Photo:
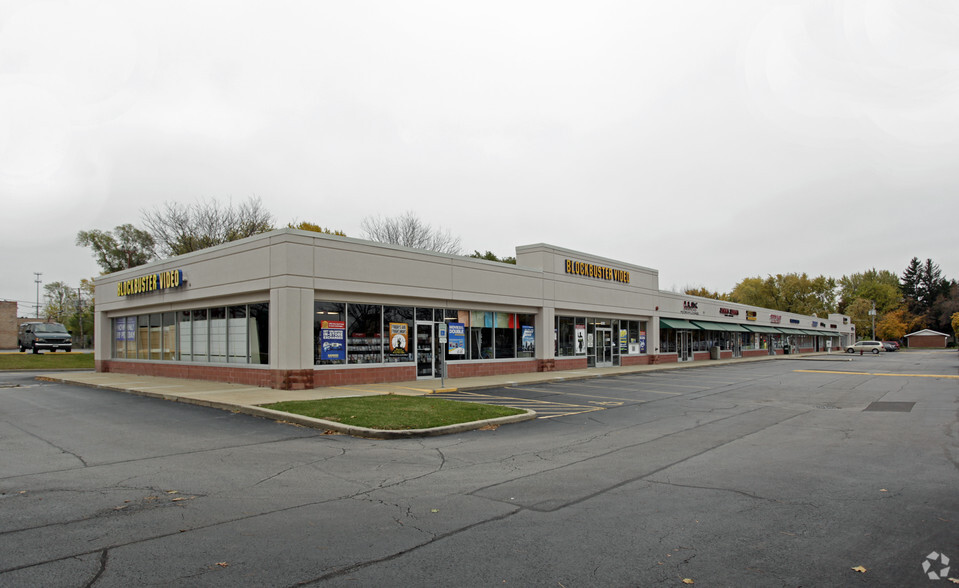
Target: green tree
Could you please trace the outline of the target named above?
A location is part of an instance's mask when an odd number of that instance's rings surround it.
[[[66,317],[73,313],[76,305],[76,300],[78,295],[76,291],[64,282],[60,281],[44,284],[44,306],[42,312],[43,316],[48,320],[63,323]]]
[[[822,276],[810,279],[808,275],[791,273],[768,276],[764,279],[758,277],[745,279],[735,286],[728,299],[734,302],[801,314],[824,316],[835,311],[835,280]]]
[[[841,277],[838,282],[839,290],[839,311],[844,313],[853,302],[860,299],[871,301],[869,306],[874,302],[878,314],[884,314],[898,308],[903,300],[899,279],[897,275],[887,270],[878,270],[874,268],[863,272]]]
[[[687,286],[682,292],[687,295],[720,300],[729,300],[729,295],[725,293],[713,292],[704,287],[697,287]]]
[[[872,331],[872,317],[869,313],[872,309],[872,301],[861,298],[857,298],[849,303],[843,313],[850,317],[850,320],[855,327],[858,339],[869,339],[873,336]]]
[[[303,221],[295,223],[288,223],[287,228],[309,231],[345,237],[347,236],[345,232],[338,230],[334,230],[306,221]]]
[[[913,257],[904,271],[901,280],[901,288],[903,295],[910,306],[910,310],[915,312],[915,306],[917,299],[917,295],[922,268],[921,263],[917,257]]]
[[[147,232],[139,229],[130,224],[116,226],[113,232],[96,230],[78,232],[76,242],[78,246],[89,247],[93,250],[97,263],[104,273],[110,273],[145,264],[155,258],[155,243],[153,237]]]
[[[478,250],[474,250],[468,257],[493,261],[516,265],[516,258],[511,256],[505,256],[501,258],[497,256],[492,252],[488,250],[484,253],[481,254]]]
[[[959,339],[959,312],[955,312],[951,317],[951,324],[953,332],[957,339]]]
[[[259,198],[253,197],[235,207],[231,201],[225,205],[214,199],[187,204],[168,202],[151,210],[141,212],[143,223],[157,244],[158,252],[163,257],[180,255],[273,230],[273,216],[264,208]]]
[[[729,295],[730,301],[739,303],[767,308],[774,308],[776,298],[772,288],[772,283],[757,276],[753,277],[745,278],[735,286]]]

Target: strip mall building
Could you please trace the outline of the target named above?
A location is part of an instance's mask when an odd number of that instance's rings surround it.
[[[517,247],[516,266],[292,229],[284,229],[104,276],[96,281],[96,365],[98,371],[203,379],[289,389],[436,378],[444,367],[448,378],[691,361],[837,349],[855,340],[854,328],[846,315],[804,316],[659,290],[657,270],[544,244]]]

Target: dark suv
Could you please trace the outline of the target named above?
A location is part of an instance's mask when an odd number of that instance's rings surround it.
[[[72,338],[70,333],[61,323],[51,323],[31,322],[21,324],[18,333],[18,343],[19,351],[23,352],[30,348],[35,354],[44,349],[54,352],[58,350],[63,350],[68,352],[72,350]]]

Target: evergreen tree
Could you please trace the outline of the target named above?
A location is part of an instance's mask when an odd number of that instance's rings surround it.
[[[901,289],[904,296],[909,303],[912,311],[917,297],[917,293],[922,267],[918,257],[913,257],[909,264],[903,273],[901,280]]]

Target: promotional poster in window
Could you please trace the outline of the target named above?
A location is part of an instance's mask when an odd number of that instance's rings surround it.
[[[321,321],[321,343],[320,356],[321,360],[341,360],[345,359],[345,340],[346,324],[342,321]]]
[[[465,356],[466,352],[465,323],[449,323],[448,328],[448,351],[449,355],[456,355]]]

